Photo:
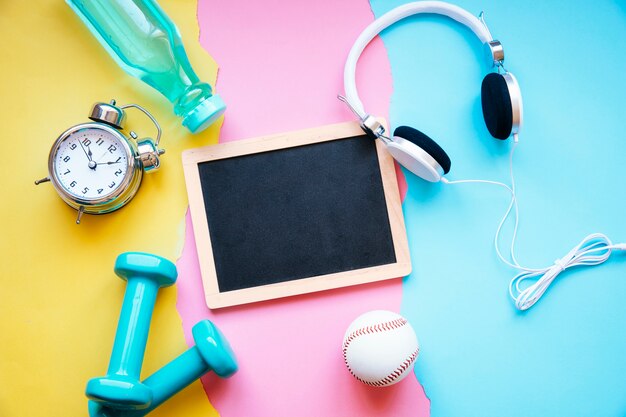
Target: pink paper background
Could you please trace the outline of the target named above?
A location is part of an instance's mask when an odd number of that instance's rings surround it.
[[[341,353],[341,344],[344,332],[352,320],[365,311],[376,309],[399,311],[402,293],[401,279],[237,307],[210,311],[205,304],[190,216],[186,217],[185,247],[179,261],[178,306],[188,344],[193,344],[191,328],[197,321],[207,318],[215,322],[228,337],[238,357],[241,370],[230,379],[221,380],[211,374],[203,381],[210,400],[222,416],[410,416],[428,416],[429,403],[413,373],[400,384],[384,389],[367,387],[353,379],[345,368]],[[348,51],[359,33],[373,18],[368,2],[363,0],[299,2],[285,0],[260,2],[199,0],[198,11],[201,43],[216,60],[220,68],[216,89],[229,106],[220,136],[221,142],[351,120],[353,115],[335,96],[343,91],[343,64]],[[360,93],[369,110],[375,114],[386,115],[392,90],[390,69],[382,42],[378,39],[368,48],[359,71]],[[402,179],[403,195],[406,188]]]

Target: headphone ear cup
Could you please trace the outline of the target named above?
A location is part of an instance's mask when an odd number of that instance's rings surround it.
[[[449,172],[451,165],[450,159],[446,153],[435,141],[416,129],[406,126],[400,126],[394,132],[394,137],[393,141],[387,144],[388,149],[392,155],[399,163],[412,172],[425,180],[432,182],[436,182],[440,180],[441,176]]]
[[[503,140],[508,138],[512,134],[513,128],[513,105],[508,85],[503,75],[496,73],[489,73],[483,80],[481,88],[481,98],[483,114],[486,125],[491,135],[495,138]]]

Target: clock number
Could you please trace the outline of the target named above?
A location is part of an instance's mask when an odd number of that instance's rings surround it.
[[[103,144],[104,142],[105,141],[101,138],[99,138],[96,142],[97,145],[99,146]]]
[[[114,180],[109,186],[109,188],[113,188],[116,184]]]
[[[114,153],[117,149],[117,147],[113,145],[111,145],[108,147],[108,151],[111,153]]]
[[[77,147],[76,143],[73,143],[70,145],[70,149],[73,150],[77,148]]]
[[[82,191],[83,194],[86,194],[89,190],[88,186],[87,188],[86,186]]]
[[[99,189],[97,190],[98,194],[101,194],[103,191],[102,187],[101,189]]]
[[[119,170],[115,171],[115,176],[121,175],[123,172],[121,169],[117,169]]]
[[[70,173],[70,169],[66,169],[68,170],[62,174],[65,175],[66,175]]]
[[[70,184],[70,185],[72,188],[76,186],[77,184],[77,182],[76,181],[72,181]]]
[[[70,159],[70,156],[69,155],[64,158],[63,157],[63,161],[67,163]]]
[[[88,146],[92,143],[90,139],[86,138],[81,142],[86,146]]]

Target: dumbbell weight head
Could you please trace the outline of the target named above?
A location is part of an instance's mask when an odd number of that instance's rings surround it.
[[[197,348],[200,354],[208,366],[219,376],[223,378],[227,378],[236,372],[238,368],[234,354],[227,340],[216,326],[210,320],[202,320],[192,327],[192,334]]]
[[[166,259],[155,255],[138,252],[126,252],[118,256],[114,270],[119,277],[127,281],[131,278],[140,277],[147,279],[155,283],[160,287],[165,287],[175,284],[177,277],[177,272],[176,267],[173,263]]]

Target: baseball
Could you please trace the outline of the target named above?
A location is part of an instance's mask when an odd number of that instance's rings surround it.
[[[354,320],[348,328],[343,339],[343,355],[345,363],[350,373],[358,380],[366,385],[380,387],[393,385],[405,378],[413,369],[414,363],[419,353],[419,344],[415,333],[409,322],[399,314],[389,311],[378,310],[365,313]]]

